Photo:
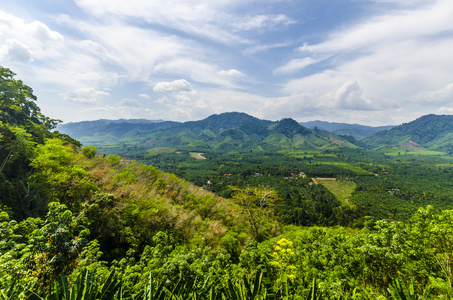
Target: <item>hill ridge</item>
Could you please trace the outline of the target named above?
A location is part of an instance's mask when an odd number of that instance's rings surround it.
[[[404,148],[410,143],[412,148],[415,147],[425,148],[432,151],[438,151],[452,153],[453,151],[453,115],[441,115],[429,114],[418,118],[413,121],[399,125],[389,130],[378,132],[360,141],[364,142],[374,148],[385,147],[395,147]]]
[[[213,115],[198,121],[176,122],[168,121],[157,123],[109,123],[94,121],[96,123],[79,123],[62,125],[59,129],[64,133],[80,139],[82,143],[103,146],[101,142],[108,140],[112,142],[122,143],[147,149],[158,147],[166,147],[182,149],[196,149],[201,148],[205,149],[246,148],[256,148],[263,147],[271,149],[302,148],[315,150],[341,146],[352,147],[357,147],[338,136],[332,139],[332,133],[324,131],[315,131],[301,125],[293,119],[285,118],[279,121],[263,120],[241,112],[227,112]],[[92,124],[102,124],[98,128]],[[276,137],[281,134],[281,138]]]

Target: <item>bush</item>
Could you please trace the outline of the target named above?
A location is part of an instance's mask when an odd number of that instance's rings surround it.
[[[84,156],[88,158],[92,158],[96,155],[98,148],[95,146],[86,146],[82,148],[82,152]]]

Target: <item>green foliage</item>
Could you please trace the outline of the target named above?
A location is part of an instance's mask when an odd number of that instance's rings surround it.
[[[1,142],[6,146],[4,150],[8,151],[8,155],[2,163],[0,171],[4,171],[3,170],[7,163],[11,164],[20,159],[27,161],[30,160],[34,153],[34,148],[36,144],[32,139],[32,135],[25,130],[24,128],[16,126],[11,126],[7,124],[3,125],[0,120],[0,127],[2,134],[0,138]]]
[[[12,124],[24,125],[28,119],[32,119],[38,121],[41,117],[40,110],[34,102],[36,99],[31,88],[23,84],[21,80],[14,80],[15,73],[8,69],[0,67],[0,120]]]
[[[74,159],[75,151],[70,145],[64,145],[64,141],[57,138],[47,139],[43,145],[38,145],[36,149],[36,154],[30,165],[36,169],[32,177],[33,183],[41,189],[42,193],[42,200],[44,204],[54,201],[61,201],[65,203],[72,209],[78,209],[83,201],[93,192],[97,190],[97,186],[93,184],[90,180],[84,179],[86,172],[81,166],[76,164]]]
[[[49,130],[54,128],[59,121],[51,119],[43,115],[35,102],[37,98],[33,93],[33,90],[28,86],[23,84],[21,80],[14,79],[15,73],[6,68],[0,67],[0,122],[16,126],[25,128],[28,132],[32,134],[36,142],[42,141],[42,138],[49,135]]]
[[[432,290],[430,289],[420,297],[415,293],[413,284],[409,284],[409,286],[406,285],[401,279],[402,278],[396,278],[396,280],[390,285],[388,289],[393,299],[397,300],[426,299],[430,299],[429,295]]]
[[[227,232],[220,240],[220,245],[223,246],[232,259],[232,260],[237,262],[239,253],[238,252],[240,242],[237,238],[238,233],[232,232]]]
[[[71,300],[75,299],[86,300],[104,300],[117,299],[122,297],[122,291],[120,292],[121,284],[115,277],[114,272],[111,272],[107,279],[99,285],[98,284],[95,279],[95,272],[90,272],[84,269],[79,275],[76,281],[72,283],[72,287],[69,283],[66,276],[60,275],[53,285],[50,293],[45,297],[41,297],[37,294],[33,292],[29,293],[28,299],[50,300],[52,299]],[[120,294],[119,297],[116,296]]]
[[[39,107],[35,104],[36,99],[31,88],[23,84],[22,81],[14,79],[15,74],[10,70],[0,66],[0,204],[5,205],[11,208],[15,217],[22,218],[35,214],[39,210],[36,199],[31,199],[27,193],[33,189],[24,189],[23,186],[27,186],[29,181],[29,173],[31,169],[29,165],[35,154],[35,147],[44,142],[44,139],[54,135],[49,131],[57,125],[58,120],[53,120],[43,115],[40,111]]]
[[[30,239],[32,258],[27,264],[27,267],[38,280],[38,286],[46,286],[50,287],[57,277],[62,274],[67,275],[71,273],[76,266],[78,257],[84,245],[84,238],[89,235],[89,230],[85,229],[79,232],[77,237],[75,230],[77,226],[77,222],[71,211],[67,210],[65,205],[54,202],[49,203],[49,211],[43,226],[32,233]]]
[[[96,146],[86,146],[81,149],[83,154],[88,158],[93,158],[96,154],[98,150]]]
[[[243,213],[246,217],[249,223],[255,239],[260,242],[269,236],[270,232],[271,219],[269,217],[271,212],[270,208],[279,200],[277,193],[275,191],[265,187],[254,188],[250,187],[244,189],[240,189],[235,187],[230,187],[234,192],[233,198],[231,198],[243,208]]]
[[[120,161],[120,160],[119,156],[115,155],[110,155],[107,157],[109,162],[113,165],[117,165]]]
[[[131,168],[127,167],[123,169],[123,171],[117,174],[116,175],[112,180],[112,184],[115,185],[117,185],[131,183],[138,181],[138,179],[136,175],[132,172]]]

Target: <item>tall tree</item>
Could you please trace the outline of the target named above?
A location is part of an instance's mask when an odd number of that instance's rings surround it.
[[[43,115],[36,103],[37,97],[33,94],[33,90],[21,81],[14,78],[16,74],[10,70],[0,66],[0,204],[5,205],[12,208],[16,217],[24,217],[29,213],[23,210],[28,210],[28,205],[24,206],[22,202],[27,193],[25,186],[29,186],[28,172],[31,170],[30,163],[34,156],[36,144],[42,144],[46,138],[57,135],[49,131],[54,128],[59,121],[50,118]]]

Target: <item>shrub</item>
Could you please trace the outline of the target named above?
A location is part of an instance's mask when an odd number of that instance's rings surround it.
[[[92,158],[96,155],[98,148],[95,146],[86,146],[82,148],[82,152],[84,156],[88,158]]]

